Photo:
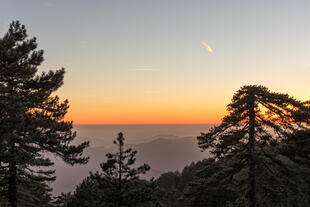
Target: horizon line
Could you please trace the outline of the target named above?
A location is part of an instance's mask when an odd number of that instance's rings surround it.
[[[80,123],[74,124],[73,122],[73,125],[90,125],[88,126],[105,125],[107,126],[112,125],[216,125],[220,123],[109,123],[111,124],[103,123]]]

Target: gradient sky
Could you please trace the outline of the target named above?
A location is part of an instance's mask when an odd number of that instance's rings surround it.
[[[63,99],[68,98],[71,106],[67,118],[77,124],[101,124],[202,123],[219,123],[234,92],[246,84],[262,84],[275,91],[284,92],[304,101],[310,98],[310,0],[304,0],[184,0],[21,0],[1,0],[0,15],[0,34],[3,35],[12,20],[20,20],[28,29],[30,36],[37,36],[39,47],[45,50],[45,61],[40,69],[45,70],[65,67],[67,72],[64,86],[56,93]],[[213,53],[207,51],[201,43],[206,42],[213,49]]]

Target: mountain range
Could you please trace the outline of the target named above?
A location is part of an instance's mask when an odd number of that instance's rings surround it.
[[[136,159],[137,157],[136,166],[146,163],[150,165],[151,169],[143,178],[148,179],[152,177],[157,177],[164,172],[182,170],[186,165],[208,157],[208,152],[202,152],[198,147],[196,137],[179,137],[172,135],[159,135],[157,136],[139,140],[140,143],[126,145],[125,147],[130,147],[137,151]],[[105,146],[104,143],[99,140],[90,140],[90,147],[85,150],[85,156],[89,156],[90,160],[86,165],[70,166],[64,163],[63,161],[56,157],[52,158],[55,163],[54,169],[56,169],[56,180],[49,185],[53,188],[53,194],[57,195],[63,192],[72,192],[75,188],[84,178],[88,176],[90,171],[94,172],[100,169],[99,164],[106,160],[105,154],[109,152],[115,152],[116,148],[112,146]]]

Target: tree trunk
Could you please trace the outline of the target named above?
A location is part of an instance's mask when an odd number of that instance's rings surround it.
[[[254,109],[255,105],[255,99],[254,94],[251,98],[250,102],[249,115],[249,149],[248,147],[249,153],[249,190],[248,194],[249,198],[249,206],[252,207],[256,207],[256,188],[255,169],[255,143],[255,113]]]
[[[9,164],[9,175],[8,192],[8,199],[11,206],[12,207],[17,207],[17,170],[15,158],[15,143],[13,143],[10,150],[9,150],[11,155],[14,155],[11,157],[13,157]]]
[[[123,136],[121,132],[119,135],[120,140],[119,141],[119,184],[118,182],[119,186],[118,185],[119,189],[119,194],[118,205],[116,206],[121,207],[122,205],[122,167],[123,151],[123,140],[122,142]]]

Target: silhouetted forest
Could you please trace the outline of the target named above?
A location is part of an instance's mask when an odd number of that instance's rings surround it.
[[[101,163],[99,171],[90,173],[76,188],[74,192],[66,193],[53,197],[48,183],[56,179],[53,168],[54,163],[45,154],[50,153],[60,158],[70,165],[85,164],[90,158],[83,156],[83,150],[90,145],[87,141],[77,145],[71,144],[77,134],[73,131],[73,123],[63,120],[69,108],[68,100],[62,101],[54,94],[63,83],[65,69],[60,69],[38,74],[38,67],[43,61],[43,50],[37,50],[36,38],[28,38],[25,26],[14,20],[10,26],[8,31],[0,40],[0,194],[0,206],[21,207],[35,206],[50,207],[140,207],[144,206],[181,207],[190,206],[194,207],[267,206],[279,207],[286,206],[309,207],[310,198],[310,102],[302,102],[287,94],[273,92],[264,86],[256,85],[243,86],[236,92],[227,107],[227,114],[220,124],[197,136],[197,144],[201,150],[206,150],[211,153],[210,157],[185,167],[181,172],[168,172],[155,179],[146,180],[141,178],[152,166],[145,164],[139,166],[135,164],[137,151],[131,148],[126,148],[124,135],[119,133],[114,143],[118,151],[106,154],[106,160]]]

